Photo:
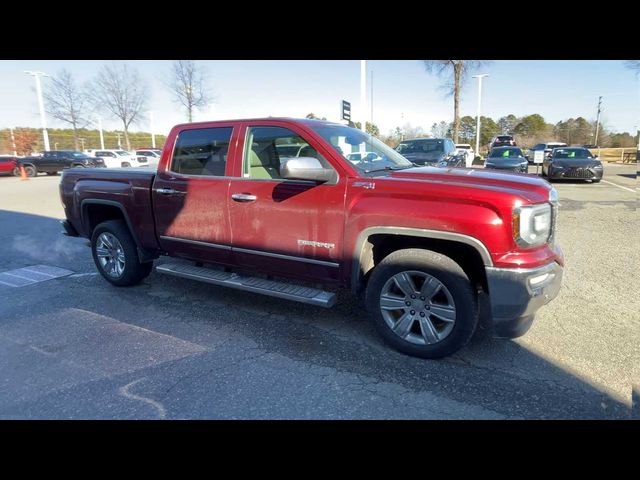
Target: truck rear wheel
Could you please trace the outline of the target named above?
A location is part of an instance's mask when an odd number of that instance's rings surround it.
[[[125,222],[121,220],[112,220],[101,223],[94,229],[91,240],[91,246],[94,262],[100,274],[113,285],[120,286],[131,286],[139,283],[150,274],[153,266],[152,262],[140,263],[135,242]]]
[[[469,279],[460,266],[448,257],[428,250],[418,249],[407,249],[397,251],[387,256],[374,268],[367,286],[365,302],[378,330],[387,342],[402,353],[423,358],[441,358],[455,353],[469,341],[475,331],[478,321],[477,299]]]

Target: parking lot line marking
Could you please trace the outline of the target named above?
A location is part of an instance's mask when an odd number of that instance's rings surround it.
[[[4,275],[6,275],[18,278],[32,282],[34,282],[34,280],[32,278],[26,277],[13,273],[7,272],[3,272]]]
[[[34,265],[2,272],[0,272],[0,284],[12,287],[22,287],[45,281],[66,276],[74,273],[70,270],[46,265]]]
[[[602,182],[612,185],[631,192],[634,192],[634,190],[630,188],[622,186],[617,184],[603,179]]]
[[[46,276],[52,278],[56,278],[56,276],[43,272],[39,271],[35,270],[37,271],[32,270],[27,267],[20,269],[27,272],[34,273],[40,275]]]

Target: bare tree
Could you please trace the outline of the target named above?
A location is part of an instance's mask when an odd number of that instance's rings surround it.
[[[173,95],[175,101],[182,104],[186,109],[189,123],[193,121],[193,110],[196,109],[206,108],[212,100],[211,95],[206,86],[206,73],[194,61],[188,60],[180,60],[174,62],[172,68],[172,77],[168,85]]]
[[[129,138],[129,127],[136,122],[144,111],[148,100],[148,87],[141,79],[137,71],[124,64],[119,65],[105,65],[99,73],[98,77],[92,82],[91,93],[93,101],[97,107],[106,111],[122,121],[124,129],[125,142],[128,150],[132,149]]]
[[[636,75],[640,75],[640,60],[628,60],[625,62],[625,66],[630,69],[634,71],[635,71]]]
[[[77,85],[71,74],[68,70],[63,69],[54,76],[43,93],[47,111],[51,116],[61,121],[71,125],[73,131],[75,150],[79,149],[79,142],[77,130],[87,126],[89,122],[87,113],[88,105],[88,101],[86,93],[84,89]]]
[[[442,121],[438,123],[434,123],[431,128],[431,134],[436,138],[442,138],[446,137],[447,133],[449,132],[450,126],[451,125],[444,121]]]
[[[457,144],[460,130],[460,117],[459,112],[460,90],[469,73],[478,68],[486,62],[474,60],[423,60],[427,73],[435,74],[440,77],[446,77],[446,81],[443,85],[448,95],[453,95],[454,99],[454,112],[453,135],[453,139]]]

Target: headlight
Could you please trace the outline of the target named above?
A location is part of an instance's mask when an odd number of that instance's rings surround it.
[[[547,203],[543,204],[516,207],[513,212],[513,221],[512,225],[513,231],[513,238],[518,245],[524,248],[530,248],[544,244],[549,239],[551,232],[551,205]]]

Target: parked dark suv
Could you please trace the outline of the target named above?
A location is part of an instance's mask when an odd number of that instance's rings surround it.
[[[454,142],[450,139],[446,138],[421,138],[417,139],[411,139],[402,141],[395,149],[408,160],[418,165],[438,166],[438,164],[454,153],[456,149]]]
[[[20,167],[23,166],[27,175],[31,177],[35,176],[40,172],[44,172],[49,175],[53,175],[65,169],[73,167],[104,167],[104,163],[102,159],[90,156],[78,151],[46,151],[40,156],[26,157],[19,160],[14,173],[16,176],[20,174]]]

